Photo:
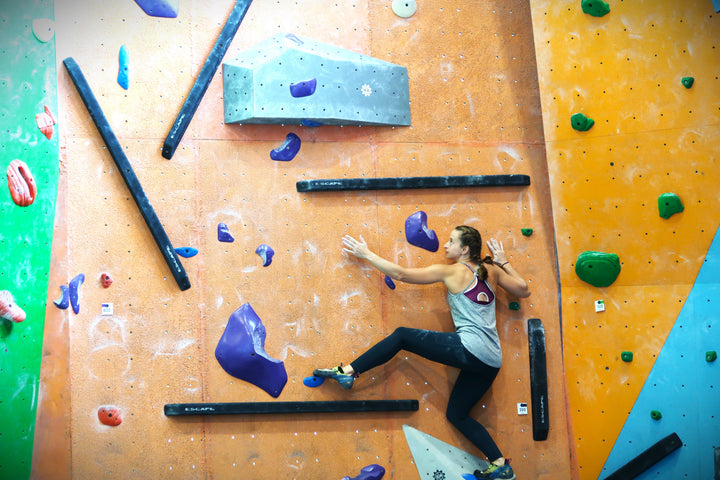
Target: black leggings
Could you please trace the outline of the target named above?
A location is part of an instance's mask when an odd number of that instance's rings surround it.
[[[474,356],[464,348],[457,333],[441,332],[400,327],[389,336],[379,342],[350,364],[357,374],[364,372],[387,362],[402,350],[414,353],[432,361],[460,369],[458,377],[450,395],[446,413],[447,419],[492,461],[502,457],[500,450],[484,426],[468,416],[470,411],[486,392],[499,372],[499,368],[491,367]]]

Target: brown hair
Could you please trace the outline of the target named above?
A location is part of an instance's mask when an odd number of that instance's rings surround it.
[[[486,279],[488,275],[487,269],[482,263],[492,264],[492,260],[491,256],[487,255],[483,258],[482,253],[482,239],[480,234],[475,228],[465,225],[460,225],[454,229],[460,232],[459,238],[461,247],[467,246],[469,249],[469,255],[471,260],[478,264],[477,273],[478,277],[482,280]]]

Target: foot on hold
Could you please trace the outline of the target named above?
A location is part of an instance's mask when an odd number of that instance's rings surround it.
[[[314,370],[313,375],[318,377],[331,379],[335,380],[344,388],[348,390],[352,388],[354,381],[355,377],[351,375],[343,374],[342,366],[338,366],[331,369],[318,369]]]
[[[490,463],[488,467],[483,471],[477,470],[474,472],[474,476],[479,480],[493,479],[514,480],[516,477],[509,463],[509,459],[506,459],[504,464],[500,466]]]

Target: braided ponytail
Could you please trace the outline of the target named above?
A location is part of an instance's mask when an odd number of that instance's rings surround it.
[[[491,255],[482,256],[482,239],[480,233],[474,228],[466,225],[462,225],[455,228],[461,233],[459,238],[461,246],[470,248],[468,253],[472,261],[478,264],[477,272],[476,272],[480,280],[485,280],[489,274],[484,264],[493,264]]]

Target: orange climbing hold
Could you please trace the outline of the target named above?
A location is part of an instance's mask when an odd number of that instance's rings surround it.
[[[35,116],[38,127],[41,131],[47,138],[49,140],[51,139],[54,133],[54,126],[57,122],[56,119],[47,105],[44,105],[44,113],[40,113]]]
[[[122,419],[120,414],[120,410],[114,406],[103,406],[98,409],[98,418],[101,423],[108,426],[117,426],[122,423]]]
[[[23,161],[15,159],[8,165],[7,173],[8,185],[12,199],[19,206],[29,206],[35,199],[37,191],[36,185],[28,167]]]

